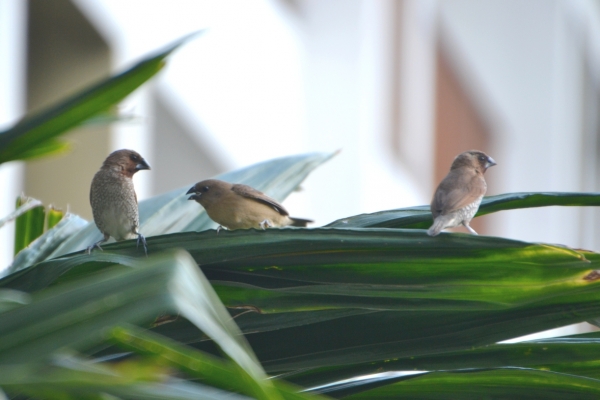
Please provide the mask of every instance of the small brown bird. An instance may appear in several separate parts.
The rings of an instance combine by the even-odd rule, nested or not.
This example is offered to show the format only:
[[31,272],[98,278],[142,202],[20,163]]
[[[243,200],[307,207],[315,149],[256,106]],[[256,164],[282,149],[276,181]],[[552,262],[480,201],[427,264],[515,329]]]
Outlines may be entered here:
[[483,175],[489,167],[497,165],[493,159],[481,151],[471,150],[458,155],[452,163],[450,171],[437,188],[430,205],[434,222],[427,232],[431,236],[436,236],[444,229],[463,225],[473,234],[478,234],[468,225],[475,215],[486,191],[487,186]]
[[132,150],[123,149],[115,151],[108,156],[99,170],[93,178],[90,191],[90,199],[94,220],[98,228],[103,233],[104,238],[88,247],[86,252],[90,253],[96,246],[102,250],[100,245],[111,237],[118,241],[137,238],[137,244],[143,243],[145,253],[147,254],[146,241],[143,235],[138,232],[139,219],[137,199],[132,178],[135,173],[140,170],[149,170],[150,167],[141,155]]
[[249,186],[242,184],[233,184],[213,179],[197,182],[186,194],[192,194],[187,200],[194,200],[203,206],[211,219],[220,224],[217,231],[224,227],[230,230],[241,229],[292,226],[305,227],[311,220],[292,218],[284,207],[276,201],[263,193]]

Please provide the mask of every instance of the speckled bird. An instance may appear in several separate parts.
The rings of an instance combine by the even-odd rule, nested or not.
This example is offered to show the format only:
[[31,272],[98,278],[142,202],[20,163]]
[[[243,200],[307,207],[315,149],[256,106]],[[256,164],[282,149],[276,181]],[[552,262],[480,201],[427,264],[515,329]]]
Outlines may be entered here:
[[139,225],[139,219],[137,199],[132,178],[137,171],[151,169],[148,164],[141,155],[132,150],[123,149],[112,152],[104,161],[100,169],[93,178],[90,191],[90,201],[95,223],[104,236],[102,240],[98,241],[87,248],[88,254],[96,247],[101,249],[100,245],[112,237],[118,241],[137,238],[137,244],[143,243],[145,253],[147,254],[146,241],[143,235],[138,231]]
[[486,182],[483,175],[489,167],[496,165],[495,161],[483,152],[475,150],[471,150],[459,154],[454,160],[451,166],[450,171],[438,186],[431,202],[431,210],[434,222],[427,232],[431,236],[436,236],[444,229],[463,225],[473,234],[478,235],[470,226],[470,222],[477,212],[487,188]]
[[298,226],[305,227],[311,220],[292,218],[284,207],[276,201],[263,193],[249,186],[242,184],[233,184],[218,180],[212,179],[198,182],[185,194],[192,194],[187,200],[194,200],[204,207],[209,217],[220,225],[217,231],[222,227],[232,230],[239,229],[259,228],[264,229],[268,227]]

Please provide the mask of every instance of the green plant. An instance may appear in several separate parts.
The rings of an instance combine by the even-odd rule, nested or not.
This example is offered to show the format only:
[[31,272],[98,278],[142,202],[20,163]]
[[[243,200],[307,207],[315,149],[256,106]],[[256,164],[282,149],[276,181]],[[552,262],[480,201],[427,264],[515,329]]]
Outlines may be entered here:
[[[82,250],[100,237],[95,225],[69,213],[18,254],[0,282],[0,386],[10,397],[44,399],[156,398],[161,399],[224,399],[252,397],[262,399],[305,399],[331,396],[339,398],[476,399],[598,398],[600,391],[600,334],[594,333],[511,344],[498,344],[506,339],[582,321],[596,322],[600,314],[598,253],[559,246],[461,234],[443,234],[432,239],[424,231],[432,221],[426,206],[348,217],[320,228],[251,230],[215,233],[213,224],[197,204],[186,200],[186,187],[140,202],[141,232],[147,236],[150,258],[145,258],[132,240],[110,244],[88,256]],[[327,154],[308,154],[272,160],[218,177],[225,180],[249,184],[282,201],[314,169],[332,156]],[[599,193],[523,193],[489,197],[483,200],[479,214],[522,208],[546,206],[599,206]],[[62,130],[82,122],[66,108],[34,126],[46,149],[53,148],[54,122],[61,121]],[[0,133],[0,161],[28,156],[18,141],[8,146]],[[162,65],[161,56],[152,60],[150,72]],[[26,205],[0,223],[39,204]]]

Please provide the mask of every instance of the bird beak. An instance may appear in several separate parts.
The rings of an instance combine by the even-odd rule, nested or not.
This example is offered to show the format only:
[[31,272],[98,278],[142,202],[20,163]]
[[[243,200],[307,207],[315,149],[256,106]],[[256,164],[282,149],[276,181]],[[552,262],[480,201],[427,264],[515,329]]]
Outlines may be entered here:
[[148,170],[152,169],[150,167],[145,160],[142,159],[135,167],[136,171],[143,170]]
[[486,169],[493,166],[497,165],[497,164],[493,158],[489,157],[488,156],[488,160],[485,166],[486,168]]
[[190,188],[186,194],[193,194],[187,199],[190,200],[199,200],[201,195],[201,193],[197,193],[197,192],[194,185],[193,187]]

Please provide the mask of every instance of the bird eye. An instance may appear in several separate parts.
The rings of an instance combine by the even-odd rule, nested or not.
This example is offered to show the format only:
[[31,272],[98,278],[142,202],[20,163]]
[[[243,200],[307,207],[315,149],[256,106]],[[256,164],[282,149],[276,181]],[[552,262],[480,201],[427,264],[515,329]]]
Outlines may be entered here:
[[207,186],[205,186],[201,188],[202,193],[203,192],[207,192],[209,189],[209,187]]
[[138,156],[132,154],[130,157],[131,160],[135,162],[138,162],[139,160]]
[[479,155],[479,160],[482,161],[486,161],[486,157],[482,155],[480,157]]

